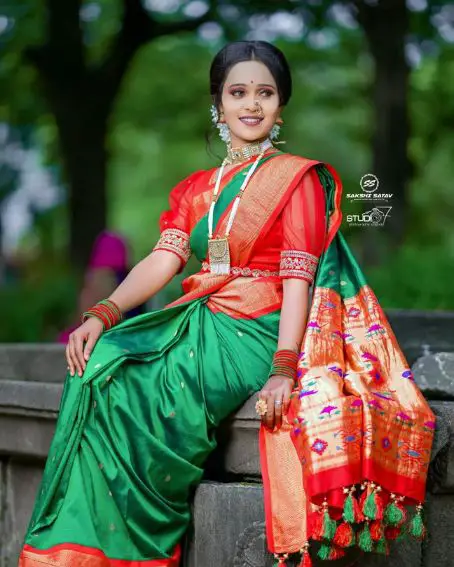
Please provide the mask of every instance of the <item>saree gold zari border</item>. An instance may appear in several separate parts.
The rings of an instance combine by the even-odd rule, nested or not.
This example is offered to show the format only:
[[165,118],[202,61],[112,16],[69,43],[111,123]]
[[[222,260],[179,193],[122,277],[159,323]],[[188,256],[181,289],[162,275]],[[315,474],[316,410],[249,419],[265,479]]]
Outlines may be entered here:
[[97,549],[69,543],[55,546],[46,550],[42,550],[36,549],[29,545],[25,545],[21,552],[19,559],[18,567],[41,567],[48,565],[60,566],[65,565],[73,567],[178,567],[181,556],[181,549],[178,544],[172,557],[167,559],[143,560],[139,561],[108,558],[104,553]]

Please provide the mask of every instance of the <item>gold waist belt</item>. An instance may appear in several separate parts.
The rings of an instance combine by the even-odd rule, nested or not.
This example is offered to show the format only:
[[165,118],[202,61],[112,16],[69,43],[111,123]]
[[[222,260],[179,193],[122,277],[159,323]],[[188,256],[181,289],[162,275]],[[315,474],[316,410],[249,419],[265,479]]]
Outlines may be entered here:
[[[242,267],[230,266],[230,275],[252,277],[262,277],[279,276],[279,271],[264,270],[256,269],[252,269],[248,267]],[[208,262],[203,262],[202,265],[201,271],[208,272],[210,271],[210,266]]]

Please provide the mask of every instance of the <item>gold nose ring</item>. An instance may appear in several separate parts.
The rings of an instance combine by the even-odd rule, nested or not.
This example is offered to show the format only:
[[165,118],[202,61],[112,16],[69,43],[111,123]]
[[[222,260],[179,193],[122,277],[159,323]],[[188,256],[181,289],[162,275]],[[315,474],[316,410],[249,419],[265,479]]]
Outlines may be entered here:
[[255,107],[255,112],[258,112],[260,115],[263,114],[262,107],[261,108],[260,102],[256,101],[255,100],[255,104],[254,102],[256,109]]

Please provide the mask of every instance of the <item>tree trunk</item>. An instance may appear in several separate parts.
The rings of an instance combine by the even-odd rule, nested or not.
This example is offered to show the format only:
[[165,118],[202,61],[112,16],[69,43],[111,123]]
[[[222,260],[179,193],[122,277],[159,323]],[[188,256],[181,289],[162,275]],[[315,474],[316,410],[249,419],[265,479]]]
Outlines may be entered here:
[[105,133],[106,129],[104,124],[85,123],[80,125],[75,136],[75,130],[66,132],[60,128],[63,153],[65,158],[69,189],[70,258],[79,267],[86,266],[93,243],[96,237],[106,226],[107,216],[106,171],[108,161],[105,143]]
[[201,17],[175,22],[162,23],[156,20],[147,12],[141,0],[122,0],[123,11],[121,27],[105,59],[99,66],[91,67],[86,66],[80,18],[81,0],[47,0],[47,42],[41,46],[28,49],[26,55],[39,72],[50,109],[56,119],[61,150],[69,187],[70,225],[70,259],[80,269],[84,268],[88,259],[94,239],[105,228],[107,212],[106,184],[107,152],[105,144],[110,113],[125,73],[136,52],[142,45],[159,37],[183,31],[194,31],[201,23],[212,20],[215,13],[211,9]]
[[[409,17],[405,0],[381,0],[375,5],[369,5],[363,0],[357,3],[358,19],[364,30],[375,65],[375,78],[373,86],[374,120],[372,134],[373,159],[372,172],[380,179],[378,192],[394,194],[389,203],[383,202],[377,204],[393,206],[383,228],[368,228],[365,232],[363,259],[370,264],[381,263],[385,258],[385,254],[402,244],[405,235],[407,200],[407,186],[412,170],[407,151],[407,146],[410,130],[408,114],[408,92],[409,70],[405,55],[405,39],[408,31]],[[377,245],[384,239],[385,246],[379,249]],[[381,231],[382,239],[376,237],[375,231]]]

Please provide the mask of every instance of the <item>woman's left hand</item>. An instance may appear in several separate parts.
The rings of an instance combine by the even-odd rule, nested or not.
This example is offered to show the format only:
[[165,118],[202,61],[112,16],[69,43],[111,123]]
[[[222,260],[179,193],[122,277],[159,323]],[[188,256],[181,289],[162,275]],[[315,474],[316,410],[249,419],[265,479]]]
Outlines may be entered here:
[[278,430],[282,424],[282,416],[287,414],[290,404],[290,397],[293,387],[293,380],[287,377],[279,375],[275,375],[270,377],[259,393],[259,398],[267,402],[267,410],[266,414],[261,416],[262,423],[272,431],[276,426]]

